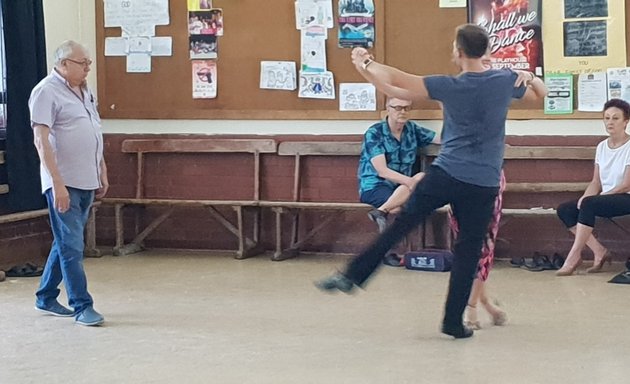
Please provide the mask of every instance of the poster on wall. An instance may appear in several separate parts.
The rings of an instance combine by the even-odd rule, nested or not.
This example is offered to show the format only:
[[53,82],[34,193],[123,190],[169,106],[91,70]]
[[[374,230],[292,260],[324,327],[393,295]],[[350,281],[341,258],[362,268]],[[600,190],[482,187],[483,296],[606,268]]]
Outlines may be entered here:
[[542,36],[541,31],[542,20],[541,7],[542,0],[516,0],[510,1],[502,0],[469,0],[468,19],[470,23],[474,23],[481,26],[487,30],[490,36],[491,60],[494,69],[506,68],[530,71],[539,76],[543,74]]
[[558,74],[556,75],[549,75],[545,77],[545,83],[548,89],[548,92],[544,99],[544,114],[569,114],[573,113],[573,76],[570,74]]
[[376,111],[376,90],[373,84],[367,83],[341,83],[339,89],[340,111]]
[[339,0],[339,5],[338,10],[339,14],[338,21],[338,43],[339,47],[343,48],[362,47],[369,48],[373,47],[375,38],[374,15],[375,10],[373,0]]
[[610,68],[607,70],[608,92],[608,99],[617,98],[622,99],[630,103],[630,68],[625,67],[623,68]]
[[625,9],[624,0],[559,0],[543,2],[543,11],[545,16],[543,28],[545,45],[545,73],[565,73],[580,74],[600,72],[612,67],[626,67]]
[[217,94],[217,72],[216,61],[212,60],[192,60],[192,91],[193,99],[203,99],[216,98]]

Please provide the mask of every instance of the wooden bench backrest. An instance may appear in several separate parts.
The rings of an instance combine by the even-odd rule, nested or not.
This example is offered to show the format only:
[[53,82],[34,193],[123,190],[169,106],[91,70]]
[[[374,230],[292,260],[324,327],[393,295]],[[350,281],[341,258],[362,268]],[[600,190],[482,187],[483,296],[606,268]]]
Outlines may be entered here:
[[[514,146],[506,145],[504,159],[545,159],[588,160],[594,160],[596,149],[595,147],[575,146]],[[422,150],[423,154],[430,157],[436,157],[440,149],[440,145],[431,144]]]
[[285,156],[295,156],[294,170],[293,201],[300,201],[301,165],[301,156],[354,156],[359,157],[361,150],[362,142],[339,142],[315,141],[313,142],[284,142],[279,144],[278,151],[278,155]]
[[282,142],[278,148],[278,155],[289,155],[312,156],[323,155],[346,156],[360,156],[362,142]]
[[135,153],[137,156],[137,173],[136,198],[142,198],[144,194],[143,188],[144,184],[144,154],[149,153],[252,153],[254,156],[254,195],[253,199],[257,202],[260,198],[260,153],[275,153],[277,149],[277,145],[274,139],[202,139],[129,139],[122,141],[122,153]]

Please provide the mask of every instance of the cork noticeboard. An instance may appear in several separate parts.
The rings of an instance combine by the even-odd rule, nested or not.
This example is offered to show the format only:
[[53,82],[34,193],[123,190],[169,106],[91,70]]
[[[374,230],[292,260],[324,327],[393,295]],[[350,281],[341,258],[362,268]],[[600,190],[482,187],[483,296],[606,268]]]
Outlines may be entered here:
[[[96,0],[96,23],[99,109],[102,117],[132,119],[357,119],[371,120],[380,118],[381,112],[339,112],[338,84],[344,82],[364,82],[363,78],[356,72],[350,60],[350,49],[337,48],[337,27],[329,30],[327,45],[327,69],[333,72],[338,95],[336,100],[298,99],[298,92],[259,89],[260,60],[300,62],[300,33],[295,27],[295,13],[293,1],[281,0],[213,0],[214,7],[223,9],[224,35],[219,38],[217,69],[218,94],[216,99],[192,99],[192,71],[188,48],[188,18],[186,0],[169,1],[170,25],[156,27],[156,36],[171,36],[173,40],[173,55],[169,57],[153,57],[151,73],[126,73],[126,57],[104,57],[104,38],[120,36],[120,28],[105,28],[103,18],[103,0]],[[372,51],[377,60],[415,74],[456,74],[457,70],[450,60],[455,26],[466,22],[466,8],[439,8],[438,1],[398,0],[375,0],[376,43]],[[516,102],[508,117],[518,119],[542,118],[547,119],[599,118],[599,114],[578,112],[568,115],[543,115],[542,102],[533,103]],[[437,103],[423,102],[411,115],[417,119],[441,119],[441,112]],[[383,110],[384,96],[379,95],[376,109]],[[626,7],[626,19],[630,19],[630,7]],[[337,11],[337,0],[333,0],[333,8]]]

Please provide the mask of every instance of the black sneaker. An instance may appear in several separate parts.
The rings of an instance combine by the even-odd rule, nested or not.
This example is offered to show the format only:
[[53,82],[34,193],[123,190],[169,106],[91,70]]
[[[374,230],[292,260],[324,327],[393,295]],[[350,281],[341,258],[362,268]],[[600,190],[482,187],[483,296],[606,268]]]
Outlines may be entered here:
[[378,228],[378,233],[383,233],[385,230],[387,226],[387,217],[388,213],[380,210],[378,209],[374,209],[368,212],[368,216],[371,221],[375,222]]
[[465,338],[469,338],[473,336],[474,332],[471,328],[463,325],[456,326],[454,327],[443,324],[441,330],[441,332],[445,334],[453,337],[457,339]]

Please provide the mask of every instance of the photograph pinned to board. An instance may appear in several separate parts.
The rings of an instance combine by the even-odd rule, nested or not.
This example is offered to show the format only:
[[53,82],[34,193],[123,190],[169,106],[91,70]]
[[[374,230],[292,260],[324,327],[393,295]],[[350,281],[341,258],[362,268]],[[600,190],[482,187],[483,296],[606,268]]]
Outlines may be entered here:
[[608,0],[564,0],[564,16],[566,19],[585,18],[596,18],[594,17],[603,18],[608,17]]
[[333,74],[332,72],[312,73],[300,71],[300,79],[299,92],[298,96],[301,98],[328,99],[335,99],[335,90]]
[[188,11],[196,11],[210,9],[212,8],[212,0],[187,0]]
[[296,73],[296,63],[291,61],[261,61],[260,85],[260,89],[286,90],[294,90],[297,88]]
[[544,99],[544,114],[569,114],[573,113],[573,75],[569,74],[547,74],[544,80],[548,90],[548,92]]
[[326,39],[321,36],[314,36],[307,33],[307,30],[301,30],[301,70],[305,72],[323,72],[327,70],[326,63]]
[[217,94],[217,70],[216,61],[212,60],[192,60],[192,93],[193,99],[207,99],[216,98]]
[[375,9],[373,0],[339,0],[338,35],[338,46],[342,48],[362,47],[369,48],[373,47],[375,38],[374,13]]
[[196,35],[204,35],[223,36],[223,13],[222,9],[211,9],[213,10],[199,11],[195,11],[189,12],[188,26],[189,36]]
[[340,83],[339,95],[340,107],[340,111],[376,111],[376,91],[374,85],[367,83]]
[[218,50],[217,37],[213,35],[192,35],[189,37],[190,45],[190,59],[216,59],[218,55]]
[[608,90],[608,99],[617,98],[630,102],[630,67],[625,67],[623,68],[610,68],[607,70]]
[[332,5],[332,0],[299,0],[295,2],[296,24],[296,29],[302,29],[314,26],[321,26],[327,28],[333,28],[334,24],[334,17]]

